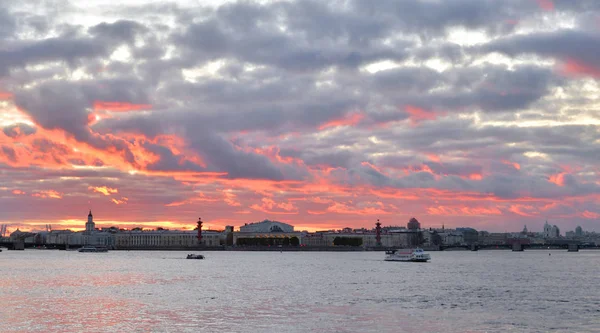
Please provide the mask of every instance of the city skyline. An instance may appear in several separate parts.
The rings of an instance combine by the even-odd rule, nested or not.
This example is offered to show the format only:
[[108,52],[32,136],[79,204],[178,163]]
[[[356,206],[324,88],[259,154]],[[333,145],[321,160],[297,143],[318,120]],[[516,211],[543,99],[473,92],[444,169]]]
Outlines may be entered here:
[[599,106],[600,3],[576,0],[465,0],[453,4],[446,1],[381,1],[377,7],[361,0],[326,3],[315,1],[208,2],[178,1],[163,4],[129,0],[118,2],[99,0],[84,3],[51,1],[36,6],[15,2],[3,2],[0,7],[0,223],[27,230],[51,224],[57,229],[80,228],[89,208],[98,213],[98,225],[192,228],[200,215],[209,229],[267,219],[281,221],[309,230],[370,227],[379,218],[383,224],[404,224],[414,216],[425,226],[467,227],[498,232],[541,229],[546,220],[567,232],[579,225],[585,230],[600,231]]
[[[197,226],[197,221],[190,224],[160,224],[159,222],[141,223],[135,223],[120,221],[99,221],[94,217],[92,218],[97,230],[113,228],[115,227],[126,230],[136,229],[140,228],[144,230],[196,230]],[[404,222],[400,221],[390,221],[387,223],[378,219],[372,225],[360,225],[352,227],[345,226],[326,229],[320,228],[306,228],[301,225],[294,225],[295,231],[304,231],[313,232],[349,229],[358,230],[362,229],[367,230],[375,230],[376,225],[380,223],[381,228],[407,228],[408,223],[416,218],[411,216],[410,220]],[[579,225],[572,230],[562,230],[560,227],[545,220],[540,230],[538,232],[535,226],[531,228],[524,224],[522,230],[504,230],[505,233],[521,233],[523,232],[544,234],[546,225],[552,227],[558,227],[558,233],[559,235],[572,231],[574,232],[577,228],[582,229]],[[27,225],[24,229],[14,225],[0,224],[1,227],[6,228],[5,232],[7,235],[16,230],[38,232],[52,230],[65,230],[52,227],[52,224],[46,224],[42,227],[35,225]],[[416,219],[420,226],[421,230],[433,229],[438,230],[442,229],[451,230],[457,229],[472,228],[472,226],[466,225],[462,225],[445,227],[444,222],[440,225],[425,225]],[[79,221],[75,220],[73,226],[65,229],[73,231],[85,231],[87,227],[86,222],[89,222],[89,216],[93,215],[90,209],[86,220],[81,220],[82,225],[77,224]],[[288,221],[283,221],[267,218],[255,221],[247,221],[239,225],[231,225],[235,229],[250,224],[258,224],[266,221],[289,224]],[[203,230],[224,230],[227,226],[214,225],[202,220],[203,224]],[[491,231],[480,229],[479,231],[489,232]],[[493,230],[491,232],[503,232],[498,230]]]

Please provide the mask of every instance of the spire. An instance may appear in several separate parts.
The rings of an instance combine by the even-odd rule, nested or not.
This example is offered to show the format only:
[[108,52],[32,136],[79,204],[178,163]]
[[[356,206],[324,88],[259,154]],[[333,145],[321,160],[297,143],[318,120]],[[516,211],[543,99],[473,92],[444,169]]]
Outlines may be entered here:
[[92,213],[90,208],[89,212],[88,217],[92,216]]

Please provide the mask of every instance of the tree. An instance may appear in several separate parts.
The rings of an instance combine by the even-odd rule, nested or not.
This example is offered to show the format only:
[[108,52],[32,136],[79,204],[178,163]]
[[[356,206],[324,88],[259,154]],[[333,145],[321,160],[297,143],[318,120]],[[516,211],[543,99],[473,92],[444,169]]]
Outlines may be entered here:
[[361,237],[335,237],[333,243],[337,246],[361,246],[363,241]]
[[414,247],[417,247],[422,245],[423,244],[425,239],[424,240],[423,234],[421,231],[417,231],[410,234],[409,244]]
[[290,245],[294,246],[298,246],[300,242],[298,237],[294,236],[290,238]]
[[442,243],[442,237],[435,231],[434,231],[431,236],[431,241],[433,245],[441,245]]

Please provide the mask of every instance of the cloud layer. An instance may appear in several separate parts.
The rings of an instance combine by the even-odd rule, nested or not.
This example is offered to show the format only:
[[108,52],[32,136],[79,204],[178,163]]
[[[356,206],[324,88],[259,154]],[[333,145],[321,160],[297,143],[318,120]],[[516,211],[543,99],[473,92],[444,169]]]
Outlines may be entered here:
[[127,0],[118,5],[53,1],[32,8],[16,2],[0,4],[0,222],[31,229],[47,223],[80,228],[90,207],[100,224],[192,226],[199,215],[214,228],[270,218],[312,229],[370,226],[378,217],[387,225],[403,224],[414,215],[426,226],[467,226],[495,231],[541,228],[546,218],[568,230],[578,225],[597,230],[600,214],[600,117],[598,111],[600,67],[600,7],[595,0],[547,0],[373,1],[354,0],[328,2],[303,0],[263,2],[228,2],[202,6],[184,1],[149,5]]

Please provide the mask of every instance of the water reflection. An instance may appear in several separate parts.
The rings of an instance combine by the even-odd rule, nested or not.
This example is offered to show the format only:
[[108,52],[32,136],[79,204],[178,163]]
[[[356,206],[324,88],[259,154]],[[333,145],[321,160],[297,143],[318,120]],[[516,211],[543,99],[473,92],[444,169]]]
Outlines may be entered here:
[[553,253],[551,260],[534,251],[519,253],[496,251],[483,252],[435,253],[432,263],[427,265],[382,262],[379,253],[247,253],[221,252],[209,253],[204,261],[185,261],[178,252],[112,252],[99,256],[62,251],[27,251],[3,252],[0,257],[0,288],[2,299],[0,310],[0,332],[62,331],[109,332],[214,332],[450,332],[563,331],[594,332],[599,326],[600,293],[593,288],[600,253],[582,252],[574,255],[560,252]]

